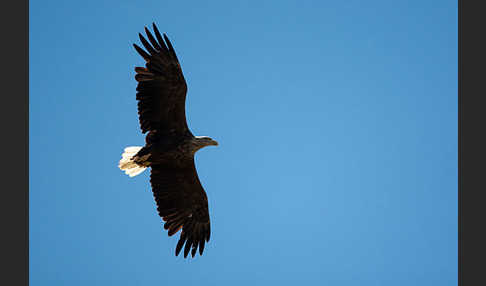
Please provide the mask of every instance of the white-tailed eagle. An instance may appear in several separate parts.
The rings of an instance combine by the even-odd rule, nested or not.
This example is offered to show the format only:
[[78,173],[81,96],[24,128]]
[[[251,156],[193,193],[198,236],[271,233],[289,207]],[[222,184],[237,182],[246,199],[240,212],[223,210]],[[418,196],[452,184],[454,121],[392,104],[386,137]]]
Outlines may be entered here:
[[119,163],[119,168],[131,177],[138,175],[147,168],[151,168],[150,180],[159,215],[165,222],[164,226],[170,237],[182,229],[175,251],[176,257],[184,247],[184,258],[191,252],[193,258],[197,251],[202,255],[205,244],[210,238],[210,222],[207,197],[199,179],[195,166],[194,159],[195,152],[204,147],[219,144],[214,140],[205,136],[194,136],[189,129],[186,121],[185,110],[185,103],[187,87],[179,62],[173,47],[166,35],[161,35],[153,23],[154,36],[146,27],[145,30],[148,41],[139,33],[140,40],[145,50],[134,44],[135,49],[146,61],[145,67],[136,67],[137,94],[139,121],[143,133],[148,133],[146,137],[146,143],[144,147],[126,147]]

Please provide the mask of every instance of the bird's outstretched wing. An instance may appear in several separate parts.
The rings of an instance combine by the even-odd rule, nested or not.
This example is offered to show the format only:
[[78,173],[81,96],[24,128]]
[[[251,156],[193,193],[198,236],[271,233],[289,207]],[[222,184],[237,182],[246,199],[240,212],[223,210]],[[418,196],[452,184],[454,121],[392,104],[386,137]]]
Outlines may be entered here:
[[187,159],[187,167],[178,167],[155,165],[151,167],[151,176],[150,180],[154,197],[157,204],[157,209],[159,214],[165,222],[164,228],[168,230],[168,234],[170,237],[182,229],[180,237],[176,247],[175,254],[177,256],[184,246],[184,257],[186,257],[190,251],[193,258],[198,248],[201,256],[205,245],[210,240],[210,223],[207,196],[199,180],[193,159]]
[[139,33],[141,44],[147,49],[145,50],[135,44],[133,45],[139,54],[145,59],[146,63],[145,67],[135,67],[136,74],[135,78],[138,82],[137,88],[138,112],[142,132],[153,131],[159,136],[180,136],[190,132],[187,125],[185,113],[185,102],[187,87],[180,65],[173,47],[170,42],[167,36],[163,33],[163,39],[154,23],[153,27],[155,38],[145,26],[145,30],[148,41]]

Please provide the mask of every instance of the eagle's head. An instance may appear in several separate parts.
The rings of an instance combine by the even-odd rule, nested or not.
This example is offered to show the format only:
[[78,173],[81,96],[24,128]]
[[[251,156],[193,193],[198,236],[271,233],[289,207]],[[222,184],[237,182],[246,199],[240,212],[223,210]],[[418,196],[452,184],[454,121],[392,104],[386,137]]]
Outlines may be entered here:
[[197,149],[200,149],[207,146],[218,146],[218,142],[207,136],[196,136],[194,142],[196,146]]

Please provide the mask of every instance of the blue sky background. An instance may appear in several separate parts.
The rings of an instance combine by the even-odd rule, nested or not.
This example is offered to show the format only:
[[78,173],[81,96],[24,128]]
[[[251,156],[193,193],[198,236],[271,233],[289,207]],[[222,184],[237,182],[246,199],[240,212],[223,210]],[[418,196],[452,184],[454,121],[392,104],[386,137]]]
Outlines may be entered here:
[[[297,285],[457,285],[457,0],[374,1],[156,1],[30,1],[30,285]],[[169,238],[157,214],[147,172],[132,179],[116,168],[124,146],[145,144],[138,123],[135,95],[134,67],[145,64],[130,45],[138,42],[137,33],[154,21],[170,37],[179,56],[189,88],[186,107],[189,125],[195,135],[209,135],[220,142],[220,146],[201,150],[196,157],[198,172],[209,198],[213,234],[203,256],[188,261],[173,255],[178,236]]]

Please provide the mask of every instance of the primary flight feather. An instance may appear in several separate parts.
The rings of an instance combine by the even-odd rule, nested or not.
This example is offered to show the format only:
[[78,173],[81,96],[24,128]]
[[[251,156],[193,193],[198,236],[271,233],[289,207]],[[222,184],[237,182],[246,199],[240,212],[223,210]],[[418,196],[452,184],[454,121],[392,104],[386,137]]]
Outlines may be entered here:
[[139,33],[139,38],[145,50],[135,44],[133,46],[146,62],[145,67],[136,67],[137,94],[139,121],[143,133],[148,133],[146,137],[146,143],[144,147],[126,147],[119,163],[119,168],[131,177],[138,175],[147,168],[151,168],[150,180],[159,215],[165,222],[164,226],[170,237],[181,230],[180,237],[175,250],[176,257],[184,248],[184,258],[190,253],[193,258],[197,251],[202,255],[205,244],[210,238],[210,222],[207,197],[198,177],[194,162],[194,153],[203,147],[219,144],[214,140],[205,136],[194,136],[188,128],[185,113],[185,103],[187,87],[178,58],[171,43],[166,35],[161,35],[153,23],[154,36],[146,27],[145,31],[148,41]]

